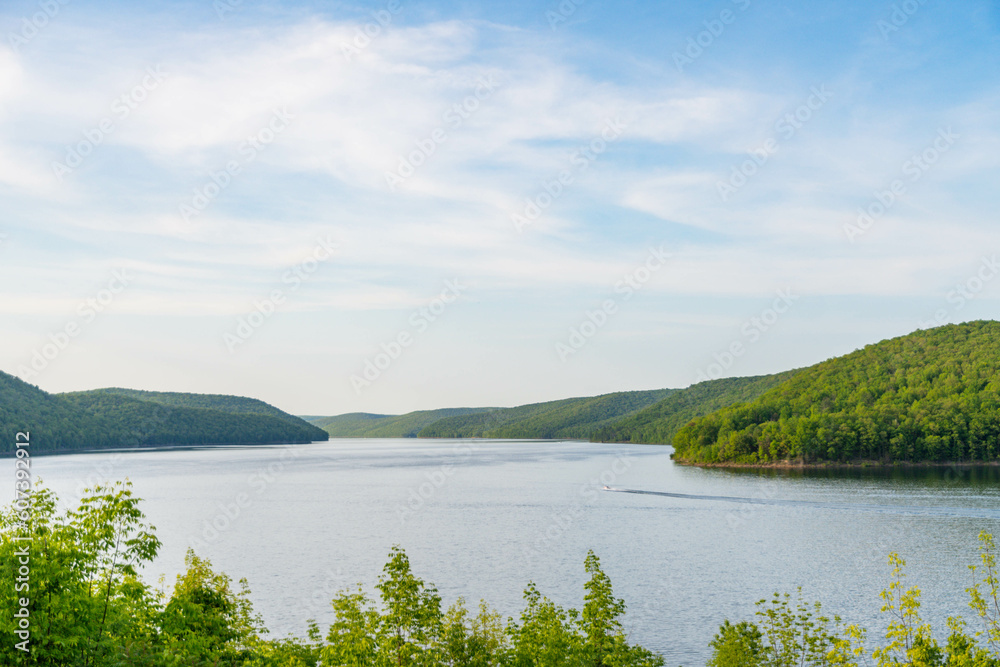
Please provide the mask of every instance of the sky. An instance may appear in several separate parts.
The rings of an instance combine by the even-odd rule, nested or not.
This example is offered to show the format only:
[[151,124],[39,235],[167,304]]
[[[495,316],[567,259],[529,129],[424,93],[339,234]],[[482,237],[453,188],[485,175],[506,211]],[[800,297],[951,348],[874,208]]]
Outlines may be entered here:
[[115,387],[253,396],[296,414],[387,413],[455,406],[504,406],[617,391],[686,386],[710,378],[770,373],[813,364],[923,327],[997,317],[1000,187],[1000,3],[973,0],[873,2],[507,0],[503,2],[382,0],[364,3],[233,0],[164,1],[4,0],[0,16],[0,369],[52,392]]

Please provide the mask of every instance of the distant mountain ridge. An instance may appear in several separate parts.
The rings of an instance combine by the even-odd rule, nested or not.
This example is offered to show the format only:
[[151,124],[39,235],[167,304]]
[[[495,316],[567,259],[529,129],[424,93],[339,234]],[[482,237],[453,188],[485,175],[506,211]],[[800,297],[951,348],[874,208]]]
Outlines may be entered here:
[[219,395],[154,392],[115,388],[59,394],[50,394],[11,375],[0,372],[0,431],[3,435],[0,454],[13,451],[14,435],[20,431],[31,431],[31,452],[67,452],[90,449],[169,445],[237,445],[302,443],[329,439],[327,433],[303,420],[256,399]]
[[486,438],[509,439],[567,439],[654,444],[670,444],[675,432],[692,419],[737,402],[752,399],[793,375],[798,371],[790,371],[776,375],[712,380],[685,388],[611,393],[592,397],[578,397],[505,408],[456,408],[413,412],[400,415],[352,413],[330,417],[312,417],[309,422],[324,429],[333,437],[369,438]]
[[663,389],[645,391],[619,392],[592,397],[577,397],[507,408],[453,408],[413,412],[402,415],[384,415],[364,413],[352,413],[330,417],[310,418],[309,422],[324,429],[333,437],[510,438],[539,439],[588,439],[596,429],[640,410],[679,390]]
[[588,439],[595,441],[674,445],[674,460],[695,464],[773,465],[866,462],[971,462],[1000,460],[1000,322],[989,320],[921,330],[804,368],[763,376],[710,380],[682,389],[619,393],[494,409],[461,409],[462,414],[441,417],[444,411],[428,411],[399,416],[348,414],[334,419],[367,423],[366,432],[377,435],[381,424],[409,423],[407,430],[394,430],[394,437]]
[[590,436],[592,440],[602,442],[626,442],[646,444],[671,444],[677,431],[693,419],[737,403],[751,400],[795,375],[799,371],[794,370],[772,375],[726,378],[702,382],[682,390],[677,390],[662,400],[636,413],[599,428]]
[[572,398],[508,408],[498,408],[483,412],[444,418],[429,425],[419,432],[418,437],[471,438],[588,439],[597,428],[634,413],[664,398],[677,390],[662,389],[649,391],[619,392],[592,397]]
[[873,461],[885,463],[997,461],[1000,457],[1000,321],[978,321],[929,329],[881,342],[809,367],[771,375],[710,380],[686,388],[623,392],[558,400],[506,408],[450,408],[393,415],[354,413],[303,420],[256,399],[232,396],[145,391],[115,388],[53,395],[0,371],[0,426],[6,435],[0,453],[12,451],[15,431],[32,430],[33,451],[72,451],[81,449],[151,445],[254,444],[321,441],[330,437],[586,439],[600,441],[675,445],[674,459],[691,464],[758,465]]
[[415,438],[422,429],[444,418],[492,410],[492,408],[446,408],[444,409],[410,412],[403,415],[387,415],[364,413],[351,413],[330,417],[313,418],[309,420],[311,424],[323,429],[332,437],[373,438]]

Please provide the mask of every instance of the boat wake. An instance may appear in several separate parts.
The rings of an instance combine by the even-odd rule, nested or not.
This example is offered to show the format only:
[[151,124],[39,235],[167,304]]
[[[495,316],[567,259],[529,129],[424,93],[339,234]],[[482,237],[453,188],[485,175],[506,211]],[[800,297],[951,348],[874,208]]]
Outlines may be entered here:
[[812,508],[820,509],[916,515],[1000,519],[1000,509],[965,507],[916,506],[863,504],[763,498],[702,495],[606,487],[602,490],[610,492],[657,496],[687,500],[725,502],[741,504]]

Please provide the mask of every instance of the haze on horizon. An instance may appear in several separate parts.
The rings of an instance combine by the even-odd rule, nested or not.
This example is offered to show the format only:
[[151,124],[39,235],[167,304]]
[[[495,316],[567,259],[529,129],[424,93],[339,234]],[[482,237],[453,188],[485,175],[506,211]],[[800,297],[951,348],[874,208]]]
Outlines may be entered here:
[[503,406],[624,390],[686,386],[707,376],[754,375],[804,366],[925,326],[998,317],[996,210],[1000,209],[1000,5],[982,0],[818,3],[751,0],[604,3],[588,0],[488,2],[163,0],[122,7],[118,2],[13,1],[0,7],[0,369],[54,392],[111,386],[254,396],[296,414],[390,413],[449,406]]

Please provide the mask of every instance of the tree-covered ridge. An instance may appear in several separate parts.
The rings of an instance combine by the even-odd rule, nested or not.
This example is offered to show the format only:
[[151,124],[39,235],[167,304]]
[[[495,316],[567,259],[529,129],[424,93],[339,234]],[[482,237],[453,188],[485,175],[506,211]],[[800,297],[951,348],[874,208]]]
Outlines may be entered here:
[[[100,390],[53,395],[10,375],[0,372],[0,452],[10,452],[14,447],[14,435],[19,431],[31,431],[34,452],[72,451],[84,449],[168,445],[303,443],[328,439],[326,433],[302,420],[261,402],[242,398],[149,392],[150,401],[137,398],[147,393],[128,390]],[[216,405],[210,409],[201,405]]]
[[664,390],[620,392],[593,397],[572,398],[526,405],[510,408],[452,408],[413,412],[402,415],[383,415],[364,413],[351,413],[330,417],[311,418],[310,423],[322,428],[333,437],[401,438],[407,437],[458,438],[476,437],[495,438],[530,438],[534,439],[563,438],[589,439],[594,430],[644,408],[677,390]]
[[66,396],[88,394],[117,395],[168,406],[210,409],[232,414],[259,414],[271,416],[290,423],[301,425],[304,420],[299,417],[294,416],[258,399],[229,395],[185,393],[181,392],[163,392],[118,388],[104,388],[82,392],[75,392],[61,395]]
[[508,408],[498,408],[485,412],[448,418],[437,421],[420,431],[419,437],[461,438],[466,437],[507,438],[565,438],[588,439],[596,429],[642,409],[677,390],[669,389],[647,391],[619,392],[592,397],[573,398]]
[[325,430],[332,437],[365,438],[415,438],[421,430],[439,420],[448,417],[492,410],[492,408],[446,408],[435,410],[417,411],[400,415],[384,415],[365,413],[351,413],[330,417],[323,417],[310,420],[312,424]]
[[80,448],[90,439],[102,437],[103,421],[92,415],[79,410],[76,406],[56,395],[50,394],[9,374],[0,372],[0,453],[13,451],[16,432],[30,430],[42,450],[63,450]]
[[305,443],[329,438],[325,432],[301,420],[297,423],[269,415],[249,413],[230,413],[219,410],[192,407],[170,406],[120,395],[85,392],[80,394],[66,395],[65,400],[77,406],[81,411],[99,417],[109,431],[103,446],[115,446],[118,442],[135,446],[166,445]]
[[776,375],[730,378],[706,381],[672,393],[656,403],[634,414],[597,429],[590,438],[596,442],[626,442],[648,444],[670,444],[676,432],[693,419],[736,403],[752,400],[761,394],[791,377],[796,371],[788,371]]
[[360,413],[347,413],[335,416],[303,416],[302,418],[315,426],[326,429],[325,428],[332,425],[339,424],[339,427],[351,429],[359,427],[370,427],[374,424],[386,419],[397,417],[397,415],[392,415],[358,412]]
[[673,442],[678,460],[697,463],[844,462],[867,460],[885,462],[993,461],[1000,456],[1000,321],[980,321],[926,330],[875,344],[806,369],[752,401],[731,406],[692,421],[677,432]]

